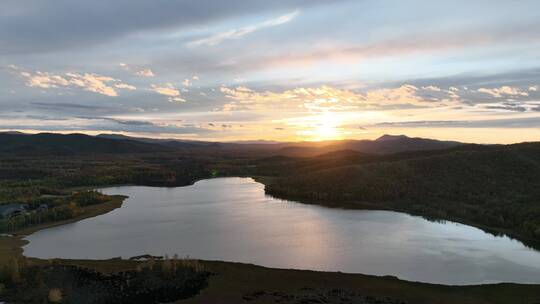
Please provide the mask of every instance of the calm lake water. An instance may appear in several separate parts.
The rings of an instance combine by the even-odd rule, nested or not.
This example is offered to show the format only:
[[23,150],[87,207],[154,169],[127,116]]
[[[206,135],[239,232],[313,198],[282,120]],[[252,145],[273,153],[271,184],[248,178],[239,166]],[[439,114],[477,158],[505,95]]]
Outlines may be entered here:
[[402,213],[383,211],[362,211],[333,209],[275,199],[265,195],[263,185],[249,178],[223,178],[199,181],[193,186],[174,188],[127,186],[103,189],[103,193],[129,195],[122,208],[100,216],[75,223],[40,231],[26,238],[31,242],[23,248],[26,256],[48,258],[56,257],[101,259],[121,256],[128,257],[142,254],[191,256],[202,259],[244,262],[271,267],[320,270],[395,276],[408,280],[458,285],[498,282],[540,283],[540,252],[526,248],[522,243],[505,237],[495,237],[476,228],[450,222],[438,223]]

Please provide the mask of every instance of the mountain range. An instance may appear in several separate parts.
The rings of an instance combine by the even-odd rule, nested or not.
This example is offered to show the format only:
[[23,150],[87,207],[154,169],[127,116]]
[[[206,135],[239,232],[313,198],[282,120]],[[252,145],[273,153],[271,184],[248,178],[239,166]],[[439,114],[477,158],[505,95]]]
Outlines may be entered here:
[[278,155],[294,157],[310,157],[337,151],[348,150],[359,152],[377,154],[389,154],[402,152],[426,150],[440,150],[462,145],[462,143],[453,141],[443,141],[421,138],[413,138],[402,135],[385,135],[375,140],[344,140],[313,142],[283,142],[261,141],[227,142],[192,141],[186,140],[133,137],[116,134],[102,134],[95,136],[91,136],[83,134],[64,134],[46,133],[32,134],[5,132],[0,134],[0,154],[25,155],[54,154],[61,155],[100,154],[123,154],[185,151],[189,152],[200,151],[223,153],[258,153],[262,156],[269,156]]

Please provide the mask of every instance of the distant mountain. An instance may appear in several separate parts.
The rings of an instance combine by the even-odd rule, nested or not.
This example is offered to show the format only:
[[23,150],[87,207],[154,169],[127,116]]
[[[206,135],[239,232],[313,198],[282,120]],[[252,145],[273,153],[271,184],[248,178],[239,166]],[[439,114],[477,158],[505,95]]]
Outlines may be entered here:
[[4,132],[0,132],[0,134],[5,134],[20,135],[28,135],[28,134],[23,132],[17,131],[6,131]]
[[386,134],[376,139],[375,141],[381,142],[386,141],[393,141],[406,140],[410,138],[404,135],[390,135]]
[[48,133],[32,134],[10,134],[2,133],[0,136],[0,153],[14,155],[68,155],[91,154],[118,154],[137,153],[160,152],[172,151],[171,149],[164,146],[123,139],[112,139],[96,137],[80,134],[68,134],[68,135]]
[[218,148],[224,144],[215,142],[197,141],[186,140],[170,139],[147,138],[143,137],[133,137],[117,134],[100,134],[96,137],[103,138],[121,140],[129,140],[139,142],[155,144],[173,149],[179,149],[186,150],[184,149],[192,150],[190,149],[211,148]]
[[376,154],[387,154],[426,150],[438,150],[450,148],[463,145],[463,143],[452,141],[443,141],[421,138],[413,138],[402,135],[384,135],[375,140],[353,140],[333,141],[317,143],[300,143],[284,147],[275,153],[287,156],[306,157],[310,157],[336,151],[345,150]]
[[120,139],[137,141],[141,142],[157,144],[177,149],[186,150],[203,150],[225,152],[238,152],[242,151],[255,152],[253,151],[262,152],[267,152],[276,150],[281,148],[288,144],[280,142],[259,140],[253,141],[221,142],[202,141],[179,139],[163,139],[139,137],[132,137],[119,134],[100,134],[96,137],[112,139]]
[[268,145],[285,144],[287,143],[277,141],[267,140],[244,140],[242,141],[236,141],[228,142],[226,143],[238,144],[257,145]]
[[102,134],[95,136],[91,136],[80,134],[72,134],[66,135],[50,133],[31,134],[8,132],[0,133],[0,153],[29,154],[58,154],[63,155],[93,153],[138,153],[176,151],[191,153],[222,153],[240,156],[258,155],[264,157],[278,156],[297,157],[311,157],[343,150],[373,154],[389,154],[425,150],[438,150],[450,148],[462,145],[462,143],[450,141],[442,141],[420,138],[412,138],[402,135],[385,135],[375,140],[351,140],[312,142],[301,142],[297,143],[266,141],[214,142],[171,139],[162,139],[139,137],[132,137],[119,134]]

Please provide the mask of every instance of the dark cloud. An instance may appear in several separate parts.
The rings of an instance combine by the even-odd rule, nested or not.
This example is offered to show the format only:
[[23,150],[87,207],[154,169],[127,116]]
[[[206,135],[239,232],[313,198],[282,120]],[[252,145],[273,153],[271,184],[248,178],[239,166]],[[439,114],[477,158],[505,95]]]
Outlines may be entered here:
[[499,119],[485,120],[455,120],[433,121],[419,121],[397,122],[386,122],[374,124],[373,126],[380,127],[418,127],[439,128],[482,128],[540,128],[540,117],[530,117],[526,118]]
[[[202,135],[215,132],[215,131],[193,125],[188,126],[184,125],[180,126],[163,124],[156,124],[148,121],[138,120],[127,120],[104,117],[73,117],[79,119],[70,124],[60,124],[56,125],[43,123],[44,124],[37,124],[18,125],[9,123],[9,121],[4,122],[0,122],[0,129],[9,130],[30,130],[53,131],[84,131],[82,130],[99,131],[126,132],[163,134],[165,133]],[[80,120],[87,120],[82,125]],[[68,121],[68,118],[62,120]],[[39,120],[44,120],[40,118]]]
[[63,117],[54,117],[42,115],[34,115],[30,114],[32,115],[26,115],[23,117],[30,119],[40,120],[47,121],[63,121],[68,120],[67,118]]
[[131,126],[154,126],[156,125],[152,123],[147,121],[133,120],[125,120],[113,119],[109,119],[119,124]]
[[277,0],[273,1],[259,0],[246,1],[242,0],[217,1],[213,0],[184,0],[180,1],[130,0],[104,1],[72,0],[7,0],[2,2],[2,16],[0,20],[0,53],[25,53],[49,51],[72,47],[81,47],[103,42],[137,32],[172,27],[178,28],[196,26],[253,13],[259,13],[288,10],[324,4],[333,4],[337,1],[325,0]]
[[[373,43],[357,43],[351,37],[349,42],[343,46],[318,49],[315,45],[311,48],[288,49],[284,51],[277,47],[266,49],[262,51],[255,45],[245,49],[239,55],[237,51],[238,45],[234,48],[219,51],[225,53],[230,60],[223,60],[216,58],[204,61],[203,57],[208,57],[204,50],[200,53],[187,55],[175,53],[157,60],[154,64],[162,66],[175,65],[180,68],[187,66],[191,68],[195,64],[202,64],[196,67],[201,71],[211,71],[215,73],[225,73],[231,71],[248,71],[274,68],[278,66],[288,67],[310,63],[316,63],[328,60],[341,60],[346,59],[353,62],[375,58],[390,57],[398,55],[406,55],[443,53],[453,50],[476,47],[494,46],[501,43],[508,43],[519,44],[540,42],[540,32],[536,30],[540,25],[538,21],[515,25],[511,27],[503,26],[448,31],[442,36],[440,32],[423,34],[414,32],[391,39],[378,41]],[[306,44],[303,33],[295,33],[294,39],[289,38],[286,45]]]
[[[460,87],[460,94],[468,92],[462,88],[466,86],[469,90],[481,87],[499,87],[504,85],[511,86],[528,86],[540,84],[540,67],[536,66],[531,68],[521,69],[496,73],[477,73],[471,72],[442,77],[430,78],[410,79],[408,82],[416,86],[427,86],[431,85],[443,87]],[[400,84],[400,82],[392,82],[385,84],[390,86]]]
[[506,105],[496,105],[492,106],[487,106],[483,107],[486,109],[495,110],[502,110],[520,112],[526,112],[527,110],[527,108],[520,106],[510,105],[512,106]]
[[153,123],[148,121],[140,120],[125,120],[113,118],[105,117],[88,117],[80,116],[75,118],[79,118],[91,120],[100,120],[109,121],[123,125],[132,126],[155,126],[157,125]]
[[64,109],[86,109],[91,110],[106,109],[105,107],[88,105],[77,104],[63,103],[54,103],[36,102],[32,102],[29,104],[34,105],[45,108]]

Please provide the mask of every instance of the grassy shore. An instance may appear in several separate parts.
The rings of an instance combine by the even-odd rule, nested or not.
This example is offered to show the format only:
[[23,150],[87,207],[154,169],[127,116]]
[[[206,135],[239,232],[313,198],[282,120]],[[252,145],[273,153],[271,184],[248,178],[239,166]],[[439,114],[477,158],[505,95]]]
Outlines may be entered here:
[[[242,303],[247,299],[251,299],[250,303],[273,303],[279,299],[283,303],[312,303],[307,299],[317,299],[331,303],[343,303],[327,294],[334,290],[338,290],[346,296],[354,294],[382,299],[387,298],[393,299],[397,303],[459,303],[463,304],[504,303],[540,303],[540,285],[506,284],[481,285],[473,286],[449,286],[402,281],[392,277],[380,277],[357,274],[276,269],[265,268],[259,266],[235,263],[203,261],[205,268],[210,271],[217,274],[210,279],[209,287],[203,290],[200,295],[178,303],[200,304],[205,303]],[[367,303],[386,303],[384,302],[365,302]],[[352,303],[365,303],[358,301]]]

